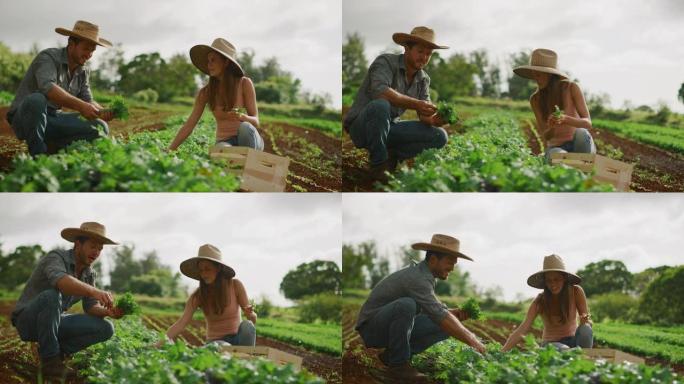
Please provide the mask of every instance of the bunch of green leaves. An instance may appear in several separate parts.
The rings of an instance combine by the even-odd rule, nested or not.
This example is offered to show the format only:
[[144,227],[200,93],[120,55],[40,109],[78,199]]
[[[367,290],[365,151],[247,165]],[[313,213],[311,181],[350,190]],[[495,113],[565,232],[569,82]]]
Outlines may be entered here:
[[462,304],[461,309],[465,311],[468,315],[470,319],[474,320],[478,320],[482,318],[482,313],[479,304],[476,299],[471,297],[466,300],[464,304]]
[[234,112],[240,114],[246,114],[247,112],[246,108],[242,107],[235,107],[231,110]]
[[562,113],[558,105],[555,105],[554,108],[553,116],[557,119],[561,117],[562,115]]
[[140,311],[140,307],[130,292],[127,292],[122,295],[118,297],[115,303],[115,306],[120,309],[123,313],[125,315],[139,314],[141,310]]
[[458,116],[456,112],[455,106],[454,104],[442,101],[438,103],[437,108],[437,114],[445,121],[449,124],[455,124],[458,120]]
[[484,114],[464,122],[465,134],[450,136],[448,144],[443,149],[433,149],[424,151],[416,157],[412,168],[402,168],[393,175],[384,189],[388,191],[414,192],[418,191],[439,192],[462,191],[504,191],[508,192],[539,191],[610,191],[614,188],[608,184],[598,184],[588,175],[576,169],[564,166],[549,166],[541,156],[534,156],[527,145],[527,141],[515,118],[509,114],[496,112]]
[[622,364],[609,363],[604,361],[592,361],[582,356],[581,348],[560,352],[550,345],[543,349],[535,348],[525,351],[514,349],[508,352],[502,352],[500,343],[491,343],[486,345],[486,354],[482,355],[464,344],[453,339],[449,339],[433,346],[424,352],[414,356],[412,362],[415,367],[425,372],[433,379],[446,383],[490,383],[513,384],[574,383],[677,383],[678,378],[670,369],[658,366],[636,365],[628,363]]
[[237,359],[221,353],[216,345],[192,348],[180,341],[157,348],[151,346],[163,336],[147,328],[138,316],[117,320],[115,335],[106,342],[96,344],[74,355],[73,362],[86,382],[107,384],[112,383],[184,383],[188,384],[201,383],[234,383],[255,384],[268,383],[323,384],[322,380],[305,371],[295,371],[291,365],[279,366],[268,360],[263,359],[249,360]]
[[111,99],[111,101],[109,106],[109,110],[113,112],[114,118],[122,120],[127,120],[129,116],[129,112],[128,105],[125,99],[121,96],[116,96]]

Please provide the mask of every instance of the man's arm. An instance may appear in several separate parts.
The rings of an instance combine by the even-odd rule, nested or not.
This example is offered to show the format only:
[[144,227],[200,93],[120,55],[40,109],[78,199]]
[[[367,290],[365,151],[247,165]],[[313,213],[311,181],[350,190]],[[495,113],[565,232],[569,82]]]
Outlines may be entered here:
[[78,111],[86,118],[91,120],[100,117],[98,116],[99,110],[95,105],[84,101],[72,95],[67,92],[57,84],[53,84],[47,94],[48,99],[54,103],[61,106]]
[[97,289],[97,288],[82,282],[70,275],[64,275],[58,280],[56,284],[59,291],[67,295],[78,296],[85,296],[94,298],[100,302],[105,308],[111,308],[113,305],[113,300],[110,293]]
[[115,307],[108,309],[104,307],[100,304],[97,304],[90,307],[86,312],[87,314],[98,317],[103,318],[107,316],[117,319],[123,317],[123,312],[119,308]]
[[462,325],[462,324],[452,312],[448,312],[439,325],[447,334],[467,344],[481,353],[485,353],[485,346],[479,341],[475,335]]
[[432,115],[436,114],[436,107],[431,102],[414,98],[400,93],[391,88],[388,88],[380,94],[380,98],[387,100],[391,104],[400,108],[416,110],[422,122],[424,117],[425,118],[432,120]]

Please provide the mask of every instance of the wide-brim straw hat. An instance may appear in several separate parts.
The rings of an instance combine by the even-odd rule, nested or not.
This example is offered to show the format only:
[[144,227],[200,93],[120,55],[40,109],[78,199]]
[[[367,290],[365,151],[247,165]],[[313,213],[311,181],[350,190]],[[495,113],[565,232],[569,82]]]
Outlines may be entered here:
[[217,263],[225,272],[227,276],[231,278],[235,276],[235,271],[222,260],[222,255],[220,250],[214,246],[209,244],[205,244],[200,247],[196,256],[183,261],[180,266],[181,273],[195,280],[200,280],[198,263],[202,260],[208,260]]
[[61,236],[66,240],[73,243],[79,237],[85,237],[99,241],[103,244],[110,244],[114,245],[118,244],[106,236],[106,229],[104,225],[96,222],[83,222],[79,228],[66,228],[61,231]]
[[409,34],[398,32],[393,34],[392,38],[394,42],[400,45],[405,46],[407,42],[412,42],[421,43],[426,45],[433,49],[446,49],[450,47],[446,46],[440,45],[435,42],[436,40],[435,32],[430,28],[422,26],[414,27]]
[[237,51],[234,45],[228,41],[222,38],[216,38],[210,46],[201,44],[193,46],[190,50],[190,55],[192,63],[205,74],[209,75],[207,54],[211,51],[213,51],[221,55],[234,63],[239,71],[241,76],[244,76],[244,71],[237,60]]
[[412,244],[412,248],[416,250],[433,251],[469,260],[473,261],[473,259],[466,255],[460,252],[460,241],[453,237],[441,234],[434,234],[431,239],[430,243],[421,242]]
[[535,72],[541,72],[551,74],[555,74],[565,79],[569,77],[558,69],[558,57],[555,51],[547,49],[535,49],[530,56],[530,64],[517,67],[513,69],[514,73],[524,78],[533,79],[532,74]]
[[103,38],[99,37],[99,29],[98,25],[82,20],[78,20],[74,25],[73,29],[69,30],[69,29],[59,27],[55,29],[55,32],[62,35],[76,37],[82,39],[87,40],[96,44],[105,47],[111,47],[113,43]]
[[554,254],[544,257],[543,264],[543,269],[531,275],[527,280],[527,284],[535,288],[544,289],[546,284],[545,283],[544,274],[547,272],[558,272],[563,273],[567,276],[568,284],[573,285],[578,284],[582,281],[580,277],[566,270],[564,263],[560,256]]

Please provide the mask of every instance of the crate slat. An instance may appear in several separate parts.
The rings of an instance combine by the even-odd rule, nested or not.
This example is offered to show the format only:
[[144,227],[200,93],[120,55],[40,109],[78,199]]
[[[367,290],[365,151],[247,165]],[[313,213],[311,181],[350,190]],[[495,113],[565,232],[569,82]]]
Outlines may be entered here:
[[618,191],[629,191],[634,165],[605,157],[597,154],[579,153],[555,153],[551,154],[551,165],[564,164],[576,168],[584,172],[594,172],[594,179],[600,182],[612,184]]
[[227,172],[240,176],[242,178],[241,189],[249,191],[260,192],[280,192],[284,191],[287,184],[286,181],[290,159],[265,152],[255,150],[251,148],[219,145],[210,148],[210,157],[214,160],[225,161]]

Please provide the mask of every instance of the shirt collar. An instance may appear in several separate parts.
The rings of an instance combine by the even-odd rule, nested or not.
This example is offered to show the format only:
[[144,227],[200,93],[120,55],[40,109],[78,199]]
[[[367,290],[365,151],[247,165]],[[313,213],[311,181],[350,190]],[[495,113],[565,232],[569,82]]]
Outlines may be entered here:
[[434,282],[435,280],[435,278],[431,271],[430,271],[426,260],[422,260],[417,266],[420,272],[425,274],[426,275]]

